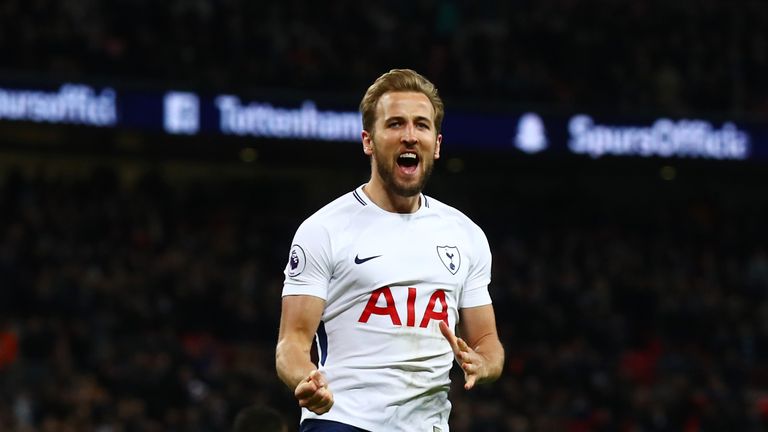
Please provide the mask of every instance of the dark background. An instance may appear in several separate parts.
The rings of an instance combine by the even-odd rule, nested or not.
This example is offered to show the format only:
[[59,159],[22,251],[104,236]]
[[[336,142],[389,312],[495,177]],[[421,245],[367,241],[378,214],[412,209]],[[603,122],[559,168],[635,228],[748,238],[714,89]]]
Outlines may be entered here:
[[[238,410],[254,403],[277,407],[295,431],[299,413],[290,391],[275,378],[274,356],[284,264],[293,233],[303,219],[330,200],[366,181],[370,170],[359,144],[225,138],[216,136],[175,137],[149,132],[0,122],[0,431],[228,431]],[[585,158],[563,155],[529,156],[476,146],[445,146],[426,193],[463,210],[485,230],[494,254],[492,293],[507,359],[501,380],[468,393],[454,385],[453,431],[762,431],[768,429],[768,331],[765,163],[679,159]],[[530,110],[566,115],[578,111],[628,116],[672,116],[768,123],[768,3],[761,1],[519,1],[251,2],[237,0],[70,2],[8,0],[0,6],[0,79],[39,87],[69,81],[151,90],[173,88],[254,96],[269,93],[294,98],[326,98],[355,106],[371,81],[392,67],[413,67],[438,84],[448,108],[491,113]]]

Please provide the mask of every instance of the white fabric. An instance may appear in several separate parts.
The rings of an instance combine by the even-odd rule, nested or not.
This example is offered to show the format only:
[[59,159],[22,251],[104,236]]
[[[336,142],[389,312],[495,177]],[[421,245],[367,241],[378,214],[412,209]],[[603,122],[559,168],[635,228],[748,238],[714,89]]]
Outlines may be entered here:
[[486,237],[480,228],[458,210],[421,194],[419,210],[411,214],[389,213],[368,200],[361,186],[327,205],[306,220],[296,232],[286,268],[283,295],[313,295],[327,300],[317,340],[321,361],[320,369],[327,378],[336,403],[329,412],[320,417],[303,408],[302,419],[315,418],[337,421],[372,431],[448,431],[448,419],[451,406],[448,400],[449,374],[454,358],[449,344],[439,331],[438,323],[445,314],[450,328],[455,329],[459,309],[490,304],[491,300],[487,287],[490,281],[491,255]]

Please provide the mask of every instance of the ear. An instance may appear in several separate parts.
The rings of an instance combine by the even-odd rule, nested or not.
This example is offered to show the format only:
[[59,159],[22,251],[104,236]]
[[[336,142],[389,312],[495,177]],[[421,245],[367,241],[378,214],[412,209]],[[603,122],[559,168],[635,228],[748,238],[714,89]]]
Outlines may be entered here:
[[363,151],[365,155],[371,156],[373,153],[373,141],[372,136],[368,131],[364,130],[362,132],[362,137]]
[[438,134],[436,140],[434,159],[439,159],[442,139],[442,134]]

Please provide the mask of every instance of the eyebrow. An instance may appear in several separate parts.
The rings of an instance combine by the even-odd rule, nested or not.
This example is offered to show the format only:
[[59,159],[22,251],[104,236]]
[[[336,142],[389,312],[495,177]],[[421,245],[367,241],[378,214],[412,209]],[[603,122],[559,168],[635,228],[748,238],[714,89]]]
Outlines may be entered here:
[[[406,120],[406,116],[398,115],[394,115],[384,119],[385,122],[388,122],[392,120]],[[419,115],[414,117],[414,121],[426,121],[432,124],[433,120],[428,117],[423,116]]]

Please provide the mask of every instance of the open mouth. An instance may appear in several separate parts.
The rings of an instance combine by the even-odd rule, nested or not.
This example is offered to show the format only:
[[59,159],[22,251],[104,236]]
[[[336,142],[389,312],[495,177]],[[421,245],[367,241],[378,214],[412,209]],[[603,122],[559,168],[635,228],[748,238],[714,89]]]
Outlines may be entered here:
[[399,155],[397,159],[397,164],[401,171],[407,174],[411,174],[415,173],[419,163],[419,158],[417,154],[412,152],[406,152]]

